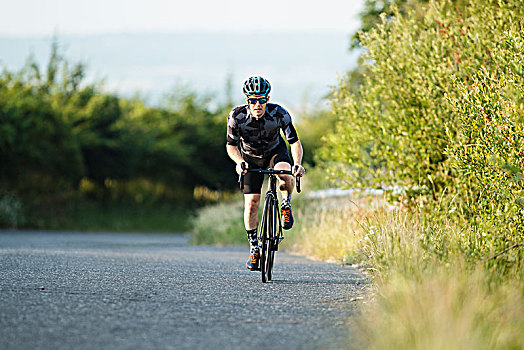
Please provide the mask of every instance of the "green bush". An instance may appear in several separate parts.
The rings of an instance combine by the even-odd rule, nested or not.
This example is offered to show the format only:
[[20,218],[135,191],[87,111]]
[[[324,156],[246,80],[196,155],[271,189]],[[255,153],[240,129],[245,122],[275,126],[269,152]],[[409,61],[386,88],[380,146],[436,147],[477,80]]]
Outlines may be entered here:
[[524,55],[524,39],[522,35],[524,10],[520,9],[520,18],[514,18],[514,23],[510,17],[502,18],[491,12],[487,12],[481,20],[486,31],[502,22],[505,30],[497,39],[497,44],[492,53],[492,59],[489,65],[484,65],[467,81],[456,81],[459,94],[449,100],[456,109],[460,123],[461,143],[453,144],[449,152],[462,176],[473,178],[479,190],[477,200],[473,203],[471,213],[479,229],[484,232],[494,232],[484,240],[497,252],[524,242],[524,185],[523,181],[524,161],[524,73],[523,69]]
[[[46,191],[63,181],[75,183],[82,175],[82,167],[80,150],[71,134],[71,127],[63,121],[61,113],[53,108],[52,100],[43,85],[34,81],[39,75],[38,71],[30,70],[21,72],[17,77],[9,74],[0,75],[0,180],[5,190],[25,192],[48,185]],[[53,177],[54,181],[48,182],[49,178]]]
[[[404,191],[398,200],[425,211],[430,221],[439,216],[460,216],[471,222],[476,229],[464,243],[464,248],[474,255],[492,254],[494,249],[507,247],[516,242],[522,242],[520,216],[521,190],[522,70],[522,47],[523,9],[519,0],[500,2],[473,1],[462,13],[446,2],[430,4],[423,19],[412,11],[402,15],[394,9],[391,17],[382,16],[382,22],[377,28],[359,36],[366,52],[362,61],[365,67],[362,85],[357,91],[350,84],[349,78],[341,79],[334,93],[333,108],[339,119],[335,132],[328,136],[322,154],[326,162],[331,162],[331,172],[347,187],[372,186],[400,186]],[[499,244],[493,246],[486,237],[496,238],[492,227],[505,232]],[[496,225],[484,225],[488,221]]]
[[443,35],[441,27],[443,18],[457,19],[458,15],[442,14],[437,6],[431,6],[422,22],[413,14],[403,17],[397,12],[393,20],[382,15],[383,22],[378,28],[360,37],[366,50],[363,61],[367,68],[362,87],[356,95],[343,78],[334,94],[333,109],[340,119],[336,132],[327,138],[327,146],[324,152],[326,159],[330,154],[339,165],[333,170],[351,186],[376,184],[383,185],[400,185],[407,189],[421,189],[424,194],[435,196],[453,181],[445,151],[451,137],[456,136],[455,115],[446,97],[453,93],[451,75],[464,76],[475,70],[476,64],[486,58],[485,48],[479,47],[473,54],[475,60],[466,64],[458,64],[454,44]]

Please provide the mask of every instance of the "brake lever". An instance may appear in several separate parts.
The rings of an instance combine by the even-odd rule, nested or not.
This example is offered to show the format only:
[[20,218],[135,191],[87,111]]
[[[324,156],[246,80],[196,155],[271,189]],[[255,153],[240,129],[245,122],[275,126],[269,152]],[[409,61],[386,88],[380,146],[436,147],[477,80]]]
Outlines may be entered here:
[[244,186],[244,170],[246,169],[245,164],[245,162],[242,162],[241,164],[241,168],[242,170],[239,176],[238,182],[240,185],[240,190],[242,190],[243,192]]

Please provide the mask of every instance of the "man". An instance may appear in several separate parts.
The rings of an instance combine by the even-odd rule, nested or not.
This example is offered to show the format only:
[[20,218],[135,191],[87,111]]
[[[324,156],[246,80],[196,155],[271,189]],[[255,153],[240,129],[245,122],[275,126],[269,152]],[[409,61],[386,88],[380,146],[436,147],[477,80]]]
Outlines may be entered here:
[[[259,252],[257,233],[257,228],[259,223],[258,212],[261,196],[261,189],[264,178],[264,174],[247,172],[242,170],[242,162],[246,168],[266,168],[270,167],[280,170],[293,170],[293,176],[304,176],[305,170],[301,165],[303,154],[303,148],[299,140],[290,115],[284,108],[276,104],[268,103],[271,86],[267,80],[259,76],[249,77],[244,83],[243,90],[247,104],[235,107],[228,116],[227,135],[227,152],[229,156],[236,164],[236,171],[240,175],[243,171],[245,175],[243,192],[245,200],[244,213],[244,223],[250,245],[250,256],[247,262],[247,268],[251,270],[258,270]],[[282,196],[281,215],[284,229],[290,229],[293,223],[290,200],[294,185],[294,178],[290,175],[279,175],[279,186]],[[289,143],[294,163],[291,162],[286,145],[280,133],[281,129]]]

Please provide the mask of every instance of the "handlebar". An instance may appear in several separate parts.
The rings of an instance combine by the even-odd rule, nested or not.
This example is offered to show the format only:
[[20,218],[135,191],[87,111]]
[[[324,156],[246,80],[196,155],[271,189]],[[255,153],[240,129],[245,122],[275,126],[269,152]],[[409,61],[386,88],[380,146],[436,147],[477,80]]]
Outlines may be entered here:
[[[248,172],[255,172],[270,175],[293,175],[292,171],[286,170],[264,169],[255,169],[245,168],[245,164],[243,162],[241,165],[242,170],[246,170]],[[298,193],[302,192],[301,191],[301,184],[300,182],[301,176],[296,176],[296,188]],[[243,190],[244,186],[244,174],[240,174],[239,177],[238,181],[240,184],[240,189]]]

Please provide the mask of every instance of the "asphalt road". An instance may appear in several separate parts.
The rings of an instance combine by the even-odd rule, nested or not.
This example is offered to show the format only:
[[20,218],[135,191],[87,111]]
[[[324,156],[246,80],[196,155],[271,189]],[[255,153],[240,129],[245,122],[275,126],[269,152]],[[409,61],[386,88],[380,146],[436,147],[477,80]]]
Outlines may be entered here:
[[246,349],[345,349],[352,343],[346,322],[351,316],[365,288],[363,276],[354,268],[314,261],[277,251],[273,282],[264,284],[260,280],[260,273],[247,270],[244,265],[248,255],[247,247],[187,246],[188,237],[180,234],[115,234],[91,233],[24,232],[0,231],[0,349]]

